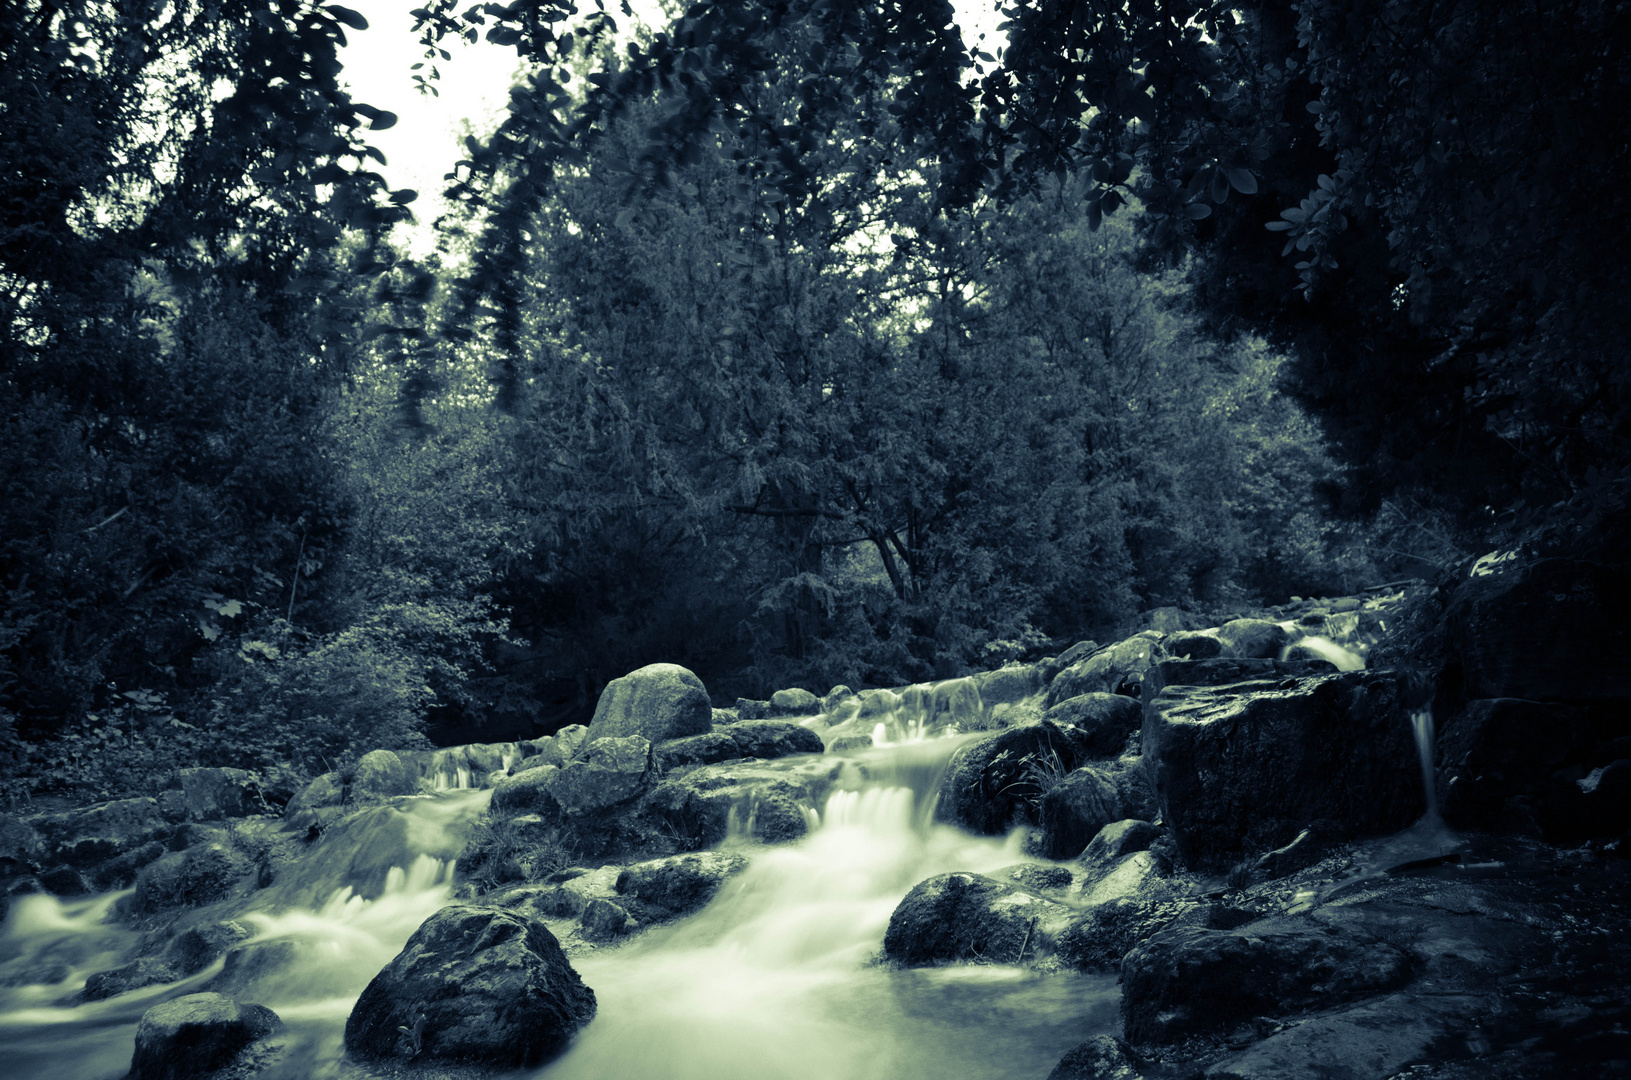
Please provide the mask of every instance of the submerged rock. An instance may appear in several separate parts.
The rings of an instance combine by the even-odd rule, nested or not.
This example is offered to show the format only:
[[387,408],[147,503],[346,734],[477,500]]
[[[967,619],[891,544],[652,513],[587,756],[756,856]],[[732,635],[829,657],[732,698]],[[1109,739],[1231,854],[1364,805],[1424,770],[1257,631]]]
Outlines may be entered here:
[[126,1080],[187,1080],[204,1077],[231,1064],[246,1047],[276,1031],[282,1023],[273,1011],[256,1004],[240,1004],[218,993],[195,993],[156,1005],[143,1014],[137,1028],[131,1069]]
[[1010,964],[1051,952],[1053,938],[1070,920],[1069,908],[1003,882],[972,873],[948,873],[931,878],[915,886],[893,911],[884,940],[883,957],[908,967],[958,961],[975,961]]
[[708,695],[702,681],[688,669],[674,664],[660,663],[648,665],[608,683],[598,701],[589,729],[590,740],[636,736],[654,743],[673,738],[707,733],[712,730],[713,714]]
[[1410,956],[1401,949],[1379,941],[1358,938],[1334,928],[1301,926],[1250,931],[1177,928],[1165,931],[1132,949],[1122,961],[1122,1012],[1127,1037],[1134,1042],[1169,1042],[1185,1035],[1220,1030],[1259,1015],[1277,1015],[1294,1010],[1329,1007],[1358,996],[1398,988],[1410,977]]
[[350,1052],[369,1058],[426,1058],[468,1061],[497,1068],[529,1068],[559,1054],[595,1013],[595,996],[568,962],[553,934],[539,921],[517,912],[453,904],[435,913],[413,934],[400,954],[367,985],[346,1022],[345,1045]]

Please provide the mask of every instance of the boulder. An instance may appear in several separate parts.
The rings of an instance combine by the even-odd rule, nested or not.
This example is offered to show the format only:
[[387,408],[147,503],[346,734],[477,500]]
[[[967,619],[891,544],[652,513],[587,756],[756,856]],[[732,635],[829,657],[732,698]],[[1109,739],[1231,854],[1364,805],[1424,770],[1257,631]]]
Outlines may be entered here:
[[1337,671],[1336,665],[1324,660],[1281,660],[1262,658],[1215,657],[1206,659],[1163,660],[1146,681],[1146,701],[1153,700],[1159,690],[1169,685],[1217,687],[1256,680],[1279,681]]
[[725,880],[747,867],[747,860],[739,855],[727,852],[707,851],[648,861],[629,866],[620,872],[615,883],[616,893],[638,902],[645,910],[646,922],[688,914],[704,906],[718,891]]
[[1015,704],[1042,691],[1045,685],[1041,665],[1013,663],[998,669],[971,676],[983,704],[988,709],[1000,704]]
[[1046,1080],[1143,1080],[1125,1046],[1111,1036],[1099,1035],[1069,1050],[1049,1075]]
[[42,871],[36,877],[38,883],[47,892],[58,897],[75,897],[84,895],[89,891],[89,887],[80,872],[66,865],[59,865]]
[[562,809],[553,792],[554,777],[562,770],[555,765],[542,765],[520,772],[495,784],[489,807],[493,817],[502,818],[528,814],[538,814],[547,819],[557,818]]
[[1070,869],[1062,866],[1032,863],[1023,864],[998,873],[1017,884],[1022,888],[1029,891],[1056,891],[1068,889],[1074,879]]
[[357,764],[349,788],[349,795],[352,801],[361,803],[411,794],[417,792],[417,785],[396,753],[390,750],[378,749],[363,755]]
[[1137,897],[1146,893],[1163,875],[1163,868],[1157,856],[1146,850],[1128,854],[1112,864],[1108,870],[1084,879],[1081,903],[1089,907]]
[[1128,816],[1121,803],[1116,785],[1110,770],[1103,766],[1088,765],[1073,771],[1043,793],[1037,805],[1037,814],[1040,833],[1035,843],[1036,853],[1045,858],[1060,860],[1076,858],[1105,826]]
[[303,830],[321,821],[323,811],[343,805],[345,792],[339,773],[331,771],[318,776],[298,792],[285,807],[284,816],[287,826],[292,829]]
[[1198,631],[1177,633],[1170,636],[1163,641],[1162,648],[1166,656],[1178,659],[1205,659],[1219,656],[1223,649],[1223,642],[1215,632]]
[[553,738],[567,761],[577,757],[590,737],[589,729],[586,725],[572,724],[557,730]]
[[961,730],[976,730],[983,726],[985,715],[985,707],[977,682],[971,678],[957,678],[938,683],[930,690],[927,720],[934,725],[955,725]]
[[859,695],[861,706],[857,715],[861,721],[882,721],[902,706],[902,697],[891,690],[884,689],[863,690]]
[[174,780],[185,802],[188,818],[194,822],[244,817],[260,813],[267,809],[253,774],[243,769],[200,767],[178,769]]
[[641,803],[641,815],[658,832],[689,848],[711,847],[724,839],[733,819],[738,827],[767,842],[778,842],[803,836],[808,827],[805,808],[813,806],[821,793],[812,787],[810,777],[747,760],[703,766],[658,784]]
[[820,709],[822,713],[830,716],[844,703],[856,697],[855,693],[849,686],[840,684],[833,687],[820,699]]
[[1087,740],[1088,754],[1097,757],[1112,757],[1121,753],[1130,735],[1140,729],[1143,710],[1138,699],[1119,694],[1101,693],[1084,694],[1066,699],[1048,709],[1045,717],[1056,724],[1075,726]]
[[1631,721],[1622,709],[1498,698],[1473,700],[1442,724],[1437,741],[1440,808],[1446,822],[1458,828],[1521,833],[1571,845],[1590,838],[1620,836],[1631,824],[1621,801],[1598,796],[1602,772],[1592,781],[1593,771],[1606,769],[1619,757],[1631,756]]
[[1044,684],[1050,683],[1062,671],[1087,658],[1100,648],[1097,642],[1090,640],[1076,643],[1055,657],[1042,660],[1037,665]]
[[815,731],[790,722],[770,720],[741,722],[728,726],[725,733],[734,741],[737,751],[732,757],[768,759],[803,753],[823,753],[825,749],[822,739]]
[[1224,655],[1241,658],[1277,658],[1290,641],[1287,631],[1277,623],[1262,619],[1243,618],[1229,621],[1218,628],[1216,634],[1222,645]]
[[774,692],[770,700],[770,716],[775,717],[800,717],[816,715],[821,711],[821,702],[813,692],[800,688],[789,688]]
[[505,893],[495,901],[501,907],[533,917],[580,918],[594,900],[617,900],[616,882],[623,870],[621,866],[610,865],[594,870],[571,868],[552,875],[545,884],[525,886]]
[[1145,679],[1155,663],[1155,643],[1148,638],[1136,636],[1097,651],[1060,672],[1050,684],[1045,701],[1046,706],[1050,708],[1067,699],[1089,693],[1109,693],[1141,698],[1146,696],[1143,689]]
[[39,868],[46,846],[39,834],[33,827],[16,815],[10,814],[0,814],[0,878],[21,874],[30,873]]
[[1069,908],[995,879],[971,873],[946,873],[915,885],[893,912],[884,938],[883,957],[908,967],[960,961],[977,961],[1009,964],[1051,953],[1052,939],[1070,920]]
[[166,817],[155,798],[128,798],[70,811],[37,815],[25,820],[39,837],[38,859],[41,865],[65,864],[77,868],[88,868],[140,847],[153,840],[166,841],[175,834],[175,823]]
[[607,684],[599,699],[589,727],[589,739],[596,740],[635,736],[655,744],[668,739],[707,733],[712,730],[712,709],[704,684],[691,671],[679,665],[659,663],[645,666]]
[[609,808],[636,798],[645,790],[652,762],[650,743],[642,736],[596,738],[586,745],[583,756],[548,777],[548,791],[567,815],[583,815]]
[[665,772],[691,765],[710,764],[734,759],[743,756],[736,739],[728,732],[718,731],[676,739],[666,740],[655,747],[653,753],[654,759],[660,771]]
[[1252,683],[1213,688],[1169,686],[1151,703],[1142,732],[1143,757],[1165,821],[1187,863],[1198,868],[1224,869],[1247,853],[1282,847],[1312,822],[1323,819],[1335,839],[1401,829],[1423,813],[1425,800],[1401,679],[1388,672],[1361,671],[1287,680],[1271,685]]
[[466,905],[450,905],[431,915],[409,939],[403,950],[366,987],[347,1020],[344,1039],[348,1051],[364,1058],[424,1058],[465,1061],[498,1069],[531,1068],[559,1054],[595,1013],[595,996],[569,964],[558,943],[542,922],[520,913]]
[[1112,822],[1103,826],[1087,845],[1079,860],[1083,865],[1098,870],[1107,869],[1126,856],[1134,853],[1148,850],[1153,842],[1166,831],[1148,821],[1128,818]]
[[587,903],[579,918],[583,935],[587,940],[604,942],[630,933],[639,928],[640,922],[623,905],[608,899],[594,898]]
[[961,747],[952,759],[942,781],[936,808],[937,820],[991,836],[1004,832],[1018,824],[1036,822],[1035,802],[1053,777],[1070,773],[1091,756],[1086,738],[1075,730],[1045,720],[1039,724],[1010,729]]
[[137,877],[134,892],[129,901],[133,910],[139,913],[150,913],[177,906],[199,906],[231,897],[255,869],[245,856],[223,843],[206,843],[166,855],[144,868]]
[[1298,926],[1268,929],[1261,932],[1180,927],[1164,931],[1128,952],[1122,964],[1122,1014],[1127,1037],[1133,1042],[1170,1042],[1186,1035],[1223,1030],[1256,1016],[1331,1006],[1359,996],[1397,988],[1410,977],[1410,956],[1400,948],[1329,927]]
[[91,882],[98,891],[105,891],[126,888],[132,884],[140,870],[165,855],[168,850],[163,843],[154,840],[98,865],[89,872]]
[[1152,891],[1121,896],[1095,906],[1072,921],[1060,934],[1056,943],[1057,955],[1063,964],[1076,970],[1092,972],[1120,972],[1124,958],[1135,946],[1174,926],[1210,926],[1209,907],[1195,901]]
[[127,1080],[187,1080],[204,1077],[232,1063],[245,1048],[275,1032],[282,1024],[274,1012],[260,1005],[238,1003],[220,994],[196,992],[156,1005],[143,1014],[136,1030],[134,1055]]
[[772,715],[770,702],[753,699],[738,698],[735,708],[737,719],[742,720],[768,719]]
[[1625,615],[1631,608],[1631,572],[1624,567],[1555,557],[1522,564],[1517,559],[1503,564],[1497,572],[1471,577],[1456,588],[1445,615],[1448,643],[1458,663],[1467,698],[1517,698],[1539,701],[1623,704],[1631,695],[1631,630]]

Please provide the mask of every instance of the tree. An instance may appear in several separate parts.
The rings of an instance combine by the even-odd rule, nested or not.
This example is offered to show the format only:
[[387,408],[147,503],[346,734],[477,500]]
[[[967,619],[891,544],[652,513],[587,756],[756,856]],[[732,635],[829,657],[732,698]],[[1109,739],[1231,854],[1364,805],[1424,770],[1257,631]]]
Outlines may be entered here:
[[[854,5],[825,0],[705,0],[595,81],[581,108],[564,91],[564,61],[583,39],[555,28],[568,6],[543,1],[455,14],[455,0],[437,0],[421,16],[428,37],[454,30],[511,42],[540,65],[529,107],[513,113],[492,143],[473,152],[462,193],[493,208],[496,237],[526,213],[559,164],[573,159],[633,103],[661,89],[667,111],[637,156],[647,183],[659,186],[721,131],[733,134],[742,167],[802,205],[822,201],[819,162],[800,151],[859,102],[881,98],[915,160],[935,163],[937,206],[955,212],[988,193],[1011,199],[1059,172],[1081,171],[1092,180],[1084,201],[1094,221],[1136,198],[1154,254],[1197,253],[1198,299],[1218,332],[1258,332],[1294,354],[1286,382],[1321,418],[1348,463],[1352,507],[1365,510],[1393,487],[1427,493],[1475,523],[1519,497],[1547,503],[1631,462],[1626,402],[1628,316],[1624,273],[1627,83],[1617,74],[1631,15],[1618,0],[1584,0],[1564,10],[1533,0],[1423,5],[1403,0],[1319,0],[1301,5],[1038,0],[1006,7],[1008,46],[999,58],[965,48],[944,0]],[[794,57],[792,116],[750,90],[794,34],[806,45]],[[502,268],[489,257],[475,280],[489,283]],[[485,189],[482,179],[503,173],[519,182]]]
[[[324,384],[345,372],[359,289],[333,244],[348,227],[370,238],[405,215],[412,192],[386,193],[359,133],[366,121],[382,127],[394,118],[348,99],[337,83],[336,47],[362,18],[349,10],[296,0],[266,4],[173,2],[8,4],[0,21],[0,421],[0,489],[6,526],[0,553],[0,720],[14,716],[29,738],[60,729],[120,693],[165,691],[197,678],[188,665],[253,604],[287,617],[297,614],[297,593],[338,533],[339,502],[321,464],[319,403]],[[377,250],[365,240],[358,263],[373,262]]]

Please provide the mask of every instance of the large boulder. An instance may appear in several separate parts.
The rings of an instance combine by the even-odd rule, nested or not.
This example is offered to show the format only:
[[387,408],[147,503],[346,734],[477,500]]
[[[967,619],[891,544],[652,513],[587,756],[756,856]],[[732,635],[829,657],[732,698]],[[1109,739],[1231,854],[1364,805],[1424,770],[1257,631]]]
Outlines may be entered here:
[[1170,1042],[1186,1035],[1222,1030],[1258,1015],[1276,1015],[1303,1009],[1324,1008],[1359,996],[1397,988],[1410,977],[1410,954],[1394,946],[1329,927],[1295,926],[1267,928],[1254,933],[1250,926],[1233,931],[1179,926],[1162,932],[1128,952],[1122,964],[1122,1012],[1127,1039],[1136,1042]]
[[1445,616],[1448,638],[1468,698],[1518,698],[1539,701],[1622,703],[1631,697],[1631,628],[1625,615],[1631,608],[1631,575],[1625,567],[1559,558],[1526,563],[1508,562],[1497,572],[1471,577],[1456,588]]
[[139,913],[151,913],[177,906],[198,906],[231,897],[254,871],[254,867],[245,856],[225,843],[206,843],[166,855],[144,868],[137,877],[135,890],[129,902],[133,910]]
[[1155,642],[1143,636],[1136,636],[1097,651],[1060,672],[1050,683],[1045,702],[1049,708],[1067,699],[1089,693],[1109,693],[1141,698],[1145,697],[1144,682],[1155,662]]
[[62,863],[75,868],[86,868],[136,849],[153,840],[166,841],[176,833],[175,822],[166,816],[158,800],[151,798],[128,798],[70,811],[37,815],[26,820],[40,838],[39,862],[43,865]]
[[134,1056],[126,1080],[190,1080],[205,1077],[233,1063],[246,1047],[272,1034],[281,1026],[278,1016],[265,1006],[238,1003],[220,994],[196,992],[156,1005],[143,1014],[136,1030]]
[[816,715],[821,711],[821,701],[813,692],[800,688],[789,688],[777,691],[771,696],[769,714],[773,717],[800,717]]
[[1092,756],[1087,738],[1075,730],[1045,720],[1038,724],[1010,729],[965,746],[955,754],[943,778],[935,815],[943,822],[988,835],[1000,834],[1019,824],[1036,824],[1036,802],[1054,777],[1070,773]]
[[807,809],[814,806],[822,792],[812,785],[812,777],[747,760],[701,766],[679,777],[664,779],[641,802],[641,816],[655,831],[686,847],[711,847],[724,839],[733,821],[738,829],[766,842],[782,842],[803,836],[809,827]]
[[1162,641],[1162,651],[1169,657],[1180,659],[1204,659],[1220,656],[1223,650],[1223,643],[1216,632],[1196,631],[1187,631],[1171,635]]
[[1331,839],[1378,833],[1401,828],[1424,813],[1425,798],[1402,680],[1391,673],[1362,671],[1215,688],[1168,686],[1147,711],[1142,737],[1144,759],[1165,819],[1186,861],[1198,868],[1224,869],[1246,854],[1282,847],[1316,820]]
[[399,756],[391,750],[379,749],[363,755],[357,764],[349,788],[349,795],[353,802],[375,801],[415,793],[418,787],[415,778],[411,777]]
[[345,1045],[349,1052],[368,1058],[424,1058],[463,1061],[504,1069],[532,1067],[559,1054],[595,1013],[595,996],[572,967],[544,923],[517,912],[454,904],[431,915],[410,938],[401,953],[369,983],[350,1014],[345,1027]]
[[554,780],[561,770],[558,766],[546,764],[527,769],[503,780],[494,786],[489,808],[493,817],[502,819],[526,814],[538,814],[550,819],[558,816],[561,810],[553,791]]
[[667,740],[657,745],[653,752],[655,761],[660,771],[666,772],[687,766],[718,763],[744,756],[732,734],[727,730]]
[[1121,753],[1129,736],[1140,729],[1143,711],[1139,700],[1125,695],[1097,692],[1078,695],[1064,700],[1048,709],[1045,718],[1061,725],[1072,725],[1084,734],[1090,755],[1100,757],[1112,757]]
[[737,751],[732,757],[771,759],[796,754],[824,752],[825,748],[821,737],[813,730],[785,721],[764,720],[742,722],[730,725],[723,731],[734,741]]
[[549,776],[549,791],[565,814],[579,816],[603,810],[634,799],[645,790],[652,763],[650,742],[638,736],[596,738],[586,746],[582,756]]
[[1071,772],[1043,793],[1037,805],[1039,835],[1035,843],[1036,853],[1046,858],[1058,860],[1071,859],[1081,854],[1095,836],[1106,826],[1130,816],[1122,803],[1111,769],[1102,765],[1088,765]]
[[1044,689],[1043,671],[1040,665],[1015,663],[971,677],[983,704],[988,709],[1000,704],[1016,704]]
[[960,961],[975,961],[1012,964],[1051,953],[1053,938],[1070,922],[1070,909],[1010,884],[972,873],[948,873],[931,878],[915,886],[893,911],[884,940],[884,958],[907,967]]
[[1216,636],[1222,644],[1224,654],[1231,657],[1244,658],[1277,658],[1290,641],[1290,634],[1277,623],[1263,619],[1243,618],[1228,621],[1217,629]]
[[1134,818],[1128,818],[1111,822],[1103,826],[1087,845],[1079,860],[1084,866],[1098,870],[1106,870],[1128,855],[1148,850],[1155,841],[1164,834],[1164,829],[1147,821]]
[[230,768],[196,767],[176,770],[175,785],[182,794],[190,821],[204,821],[251,816],[267,809],[254,775],[246,770]]
[[[1612,783],[1614,762],[1631,757],[1631,718],[1624,709],[1500,698],[1473,700],[1443,723],[1437,742],[1441,811],[1447,822],[1459,828],[1521,833],[1561,843],[1577,843],[1587,838],[1619,836],[1631,827],[1631,806]],[[1603,775],[1610,776],[1610,786],[1602,785]]]
[[588,732],[592,740],[637,736],[654,743],[669,739],[706,733],[712,730],[712,708],[704,685],[692,671],[675,664],[659,663],[646,666],[608,683],[600,697]]

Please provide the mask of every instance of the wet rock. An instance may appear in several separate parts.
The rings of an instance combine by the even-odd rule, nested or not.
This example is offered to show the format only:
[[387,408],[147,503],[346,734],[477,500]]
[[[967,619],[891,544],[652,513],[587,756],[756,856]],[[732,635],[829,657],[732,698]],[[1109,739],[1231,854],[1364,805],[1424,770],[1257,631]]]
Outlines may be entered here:
[[1403,950],[1379,941],[1362,939],[1333,928],[1290,928],[1251,933],[1249,928],[1230,931],[1180,927],[1166,930],[1131,950],[1124,959],[1122,1013],[1127,1037],[1134,1042],[1169,1042],[1186,1035],[1220,1030],[1259,1015],[1276,1015],[1295,1010],[1330,1007],[1358,996],[1399,988],[1410,975],[1410,958]]
[[847,735],[836,738],[828,748],[828,753],[841,753],[855,750],[868,749],[875,745],[873,739],[870,735]]
[[1045,720],[1039,724],[1007,730],[964,747],[953,758],[943,779],[936,809],[936,819],[987,835],[1000,834],[1017,824],[1037,822],[1035,804],[1049,778],[1070,773],[1091,756],[1086,738],[1075,730]]
[[825,747],[820,736],[814,731],[797,724],[779,721],[750,721],[730,725],[727,731],[738,751],[734,756],[764,759],[772,759],[794,754],[824,752]]
[[971,677],[985,707],[989,709],[999,704],[1015,704],[1044,690],[1043,671],[1039,665],[1014,663],[995,670],[985,672]]
[[833,687],[820,700],[820,708],[822,713],[830,715],[838,706],[857,695],[849,686],[840,684]]
[[1074,879],[1069,869],[1061,866],[1030,864],[1024,864],[1000,873],[1026,890],[1060,890],[1068,888]]
[[1244,618],[1228,621],[1217,629],[1216,636],[1222,644],[1224,654],[1231,657],[1248,658],[1277,658],[1290,641],[1288,633],[1277,623],[1261,619]]
[[150,913],[178,906],[197,906],[228,898],[255,870],[246,857],[224,844],[209,843],[166,855],[143,869],[138,876],[134,892],[129,902],[135,913]]
[[253,774],[243,769],[201,767],[177,769],[175,781],[184,801],[188,820],[208,821],[249,816],[260,813],[267,809]]
[[1466,1031],[1476,1028],[1476,1018],[1489,1007],[1483,996],[1399,993],[1345,1007],[1326,1015],[1314,1017],[1274,1033],[1244,1051],[1214,1064],[1205,1073],[1207,1080],[1328,1080],[1335,1062],[1348,1063],[1368,1076],[1385,1077],[1408,1074],[1410,1063],[1431,1059],[1435,1050],[1456,1036],[1464,1043]]
[[653,749],[654,759],[660,771],[667,772],[684,766],[716,763],[744,756],[739,749],[737,740],[725,732],[708,732],[710,733],[669,740],[659,744]]
[[1110,1035],[1100,1035],[1075,1047],[1067,1053],[1049,1075],[1047,1080],[1143,1080],[1126,1048]]
[[157,800],[152,798],[129,798],[66,812],[38,815],[26,820],[42,840],[38,858],[42,866],[61,863],[77,868],[88,868],[140,847],[151,840],[167,840],[175,831],[173,823],[166,818]]
[[1220,656],[1224,647],[1223,642],[1215,632],[1197,631],[1172,634],[1162,642],[1162,650],[1169,658],[1199,660]]
[[206,1076],[232,1063],[246,1047],[274,1033],[282,1024],[273,1011],[257,1004],[240,1004],[218,993],[195,993],[157,1005],[144,1013],[136,1029],[134,1057],[127,1080],[186,1080]]
[[738,698],[735,708],[737,720],[746,720],[769,719],[772,715],[770,702],[753,699]]
[[559,1054],[595,1013],[595,996],[571,967],[553,935],[542,923],[518,913],[454,904],[435,913],[412,935],[402,952],[368,984],[346,1022],[345,1045],[350,1052],[366,1058],[409,1058],[417,1055],[402,1029],[417,1033],[417,1054],[430,1059],[461,1060],[498,1068],[532,1067]]
[[87,977],[84,987],[75,998],[79,1001],[102,1001],[137,989],[176,981],[182,977],[172,966],[159,957],[144,957],[118,968],[95,973]]
[[38,868],[45,851],[45,845],[35,829],[16,815],[0,813],[0,877],[32,872]]
[[77,870],[65,865],[59,865],[40,872],[36,877],[41,887],[51,894],[61,897],[77,897],[87,893],[89,889],[84,879]]
[[1060,672],[1050,683],[1045,702],[1049,708],[1070,698],[1089,693],[1112,693],[1142,699],[1144,682],[1155,662],[1155,644],[1148,638],[1135,636],[1100,650]]
[[1208,659],[1163,660],[1147,681],[1147,700],[1152,700],[1159,690],[1169,685],[1215,687],[1252,681],[1279,681],[1335,672],[1337,667],[1326,660],[1304,660],[1284,661],[1262,658],[1213,657]]
[[1056,657],[1043,660],[1037,664],[1045,686],[1050,683],[1059,673],[1090,656],[1100,648],[1097,642],[1090,640],[1075,643]]
[[91,880],[99,891],[107,891],[128,887],[135,879],[140,870],[166,854],[168,849],[161,843],[155,840],[97,866],[91,872]]
[[1101,693],[1088,693],[1066,699],[1048,709],[1045,718],[1061,725],[1074,725],[1084,736],[1087,754],[1097,757],[1112,757],[1121,753],[1129,736],[1140,729],[1143,711],[1138,699],[1119,694]]
[[821,711],[820,701],[813,692],[800,688],[789,688],[776,691],[770,699],[770,717],[801,717],[815,715]]
[[590,739],[598,741],[608,738],[639,737],[653,743],[675,738],[706,733],[712,731],[712,709],[705,687],[695,674],[680,665],[661,663],[648,665],[610,682],[601,694],[589,727]]
[[1053,937],[1069,922],[1070,909],[995,879],[969,873],[947,873],[929,879],[915,886],[894,910],[884,940],[884,958],[909,967],[959,961],[1018,963],[1026,957],[1034,958],[1050,951]]
[[1248,883],[1255,884],[1290,876],[1318,862],[1329,849],[1329,845],[1320,839],[1316,830],[1311,827],[1302,831],[1288,844],[1265,853],[1254,861],[1246,875]]
[[1133,948],[1163,931],[1178,925],[1207,926],[1206,907],[1196,901],[1164,894],[1131,894],[1110,900],[1075,918],[1059,936],[1056,947],[1061,963],[1078,970],[1096,972],[1120,972],[1124,956]]
[[513,910],[533,918],[555,917],[564,918],[579,918],[594,900],[617,900],[616,882],[623,868],[614,864],[596,869],[571,868],[552,875],[545,884],[524,886],[484,900],[507,910]]
[[324,811],[341,806],[344,802],[345,790],[339,774],[331,771],[315,778],[291,799],[285,808],[284,814],[285,822],[291,829],[304,830],[321,820]]
[[1079,860],[1085,867],[1105,870],[1127,855],[1148,850],[1152,843],[1165,832],[1162,828],[1144,820],[1128,818],[1112,822],[1103,826],[1087,845]]
[[943,681],[935,685],[930,692],[927,713],[928,722],[937,726],[954,725],[961,731],[976,730],[983,726],[986,708],[976,681],[970,678],[958,678]]
[[581,758],[572,762],[548,778],[549,791],[566,814],[579,816],[606,809],[634,799],[644,791],[651,764],[650,742],[639,736],[597,738],[588,744]]
[[1115,861],[1107,869],[1084,878],[1081,904],[1093,906],[1136,897],[1149,891],[1152,885],[1162,879],[1163,869],[1157,856],[1146,850],[1129,854]]
[[381,749],[364,754],[357,764],[348,790],[351,800],[359,803],[411,794],[417,791],[417,785],[396,753]]
[[702,766],[682,776],[662,781],[642,802],[641,815],[659,832],[682,846],[696,848],[713,846],[723,840],[733,813],[738,823],[752,823],[754,835],[770,843],[801,837],[808,829],[804,808],[813,805],[821,793],[813,787],[808,777],[751,761],[738,761]]
[[1622,703],[1631,696],[1631,632],[1624,615],[1631,606],[1631,573],[1624,567],[1555,557],[1522,565],[1514,561],[1498,572],[1470,578],[1456,588],[1445,616],[1449,644],[1458,661],[1467,698],[1516,698],[1538,701]]
[[1441,724],[1437,743],[1442,814],[1454,827],[1518,833],[1564,843],[1620,835],[1630,825],[1624,807],[1611,798],[1591,798],[1599,784],[1589,779],[1593,770],[1607,767],[1625,751],[1614,742],[1631,734],[1631,724],[1620,709],[1499,698],[1474,700]]
[[633,932],[641,925],[624,906],[609,899],[595,898],[588,902],[580,917],[580,923],[584,937],[592,941],[607,941]]
[[643,862],[625,868],[618,875],[615,886],[617,893],[633,899],[646,906],[658,908],[668,916],[684,915],[701,908],[714,896],[727,878],[746,868],[748,862],[742,856],[726,852],[708,851]]
[[1312,821],[1324,820],[1334,838],[1380,833],[1402,827],[1422,814],[1425,803],[1401,680],[1390,673],[1364,671],[1286,680],[1278,684],[1247,683],[1215,688],[1168,687],[1156,698],[1146,716],[1142,737],[1143,756],[1166,822],[1188,864],[1200,868],[1225,869],[1245,854],[1284,846]]
[[547,819],[559,816],[561,808],[553,792],[553,783],[560,769],[553,765],[542,765],[510,776],[494,786],[489,810],[496,818],[528,814],[537,814]]
[[1050,859],[1070,859],[1080,855],[1097,833],[1108,824],[1127,817],[1109,768],[1090,765],[1073,771],[1043,793],[1036,808],[1040,833],[1036,842],[1037,854]]
[[889,689],[873,689],[862,692],[858,695],[862,704],[857,717],[864,721],[873,721],[882,720],[902,706],[902,697]]

